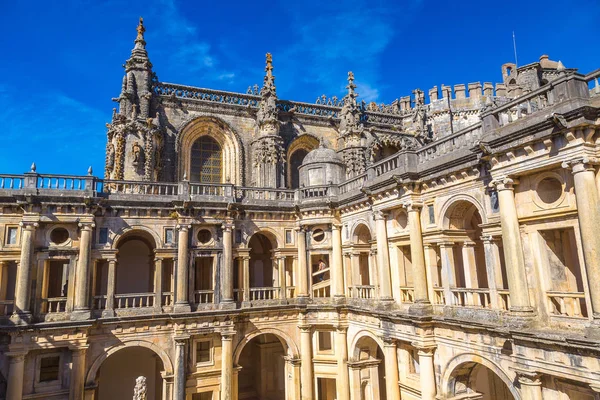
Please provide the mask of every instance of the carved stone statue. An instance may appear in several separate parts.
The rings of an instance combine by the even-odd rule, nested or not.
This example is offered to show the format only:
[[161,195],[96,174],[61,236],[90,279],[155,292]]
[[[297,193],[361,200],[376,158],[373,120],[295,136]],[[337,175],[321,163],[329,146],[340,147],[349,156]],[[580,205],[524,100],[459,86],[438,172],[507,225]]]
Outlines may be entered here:
[[137,141],[135,142],[134,142],[132,147],[133,161],[133,165],[136,166],[141,162],[142,162],[143,156],[143,150],[142,148]]
[[147,394],[146,377],[142,376],[139,376],[136,380],[136,385],[135,383],[134,391],[133,400],[147,400]]
[[106,166],[106,170],[110,172],[112,172],[114,168],[115,158],[115,149],[113,144],[111,142],[108,147],[107,151]]

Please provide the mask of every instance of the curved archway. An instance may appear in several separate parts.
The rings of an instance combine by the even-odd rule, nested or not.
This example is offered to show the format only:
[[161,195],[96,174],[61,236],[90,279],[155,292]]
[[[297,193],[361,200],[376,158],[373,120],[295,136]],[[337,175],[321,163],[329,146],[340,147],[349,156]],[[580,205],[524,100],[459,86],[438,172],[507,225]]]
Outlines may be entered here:
[[357,298],[375,298],[375,283],[376,273],[374,260],[372,259],[371,252],[372,233],[370,229],[366,223],[361,221],[355,225],[351,235],[352,241],[351,263],[349,281],[352,283],[350,291],[351,296]]
[[[156,395],[162,392],[162,384],[161,371],[168,375],[173,374],[173,365],[167,353],[161,348],[153,343],[142,340],[137,340],[120,343],[111,347],[96,358],[92,364],[86,376],[86,386],[97,385],[97,392],[94,398],[101,399],[130,398],[133,393],[133,387],[138,376],[152,376],[148,385],[155,397],[148,398],[162,398]],[[123,388],[123,392],[115,393],[109,389],[104,388],[117,385],[116,390]],[[110,371],[115,371],[117,376],[113,376],[109,373],[104,374],[103,370]],[[105,363],[113,357],[115,366]],[[134,365],[123,364],[131,361],[135,359]],[[140,357],[145,358],[147,362],[139,362]],[[159,374],[152,374],[153,370]],[[137,354],[128,354],[132,351]],[[112,379],[117,378],[118,383]]]
[[290,388],[286,377],[290,372],[285,357],[289,351],[286,347],[286,341],[274,334],[264,332],[253,336],[239,344],[234,357],[234,361],[241,369],[238,375],[238,398],[250,398],[260,400],[275,400],[287,398]]
[[495,363],[486,358],[471,353],[458,355],[448,362],[441,380],[442,397],[447,398],[451,398],[458,396],[481,394],[483,400],[521,400],[520,392],[515,387],[511,378]]
[[219,183],[231,183],[235,185],[243,185],[243,147],[240,140],[231,127],[222,120],[212,117],[199,117],[187,123],[180,131],[177,138],[178,164],[178,176],[181,181],[184,175],[191,179],[192,174],[192,147],[197,140],[206,137],[210,137],[221,150],[221,155],[222,169],[221,178]]
[[[265,232],[258,232],[253,234],[248,243],[248,246],[250,250],[250,288],[259,288],[274,287],[275,279],[273,260],[272,259],[273,254],[272,253],[276,247],[276,243]],[[251,299],[253,294],[251,289]]]
[[445,241],[451,245],[446,246],[447,255],[451,265],[451,274],[448,274],[449,284],[452,293],[451,304],[462,306],[483,307],[491,307],[488,272],[486,265],[485,251],[482,240],[482,226],[484,219],[478,205],[472,198],[463,195],[456,198],[451,202],[446,203],[442,213]]
[[154,231],[145,226],[134,225],[123,228],[116,233],[114,238],[112,242],[112,249],[117,249],[123,241],[128,240],[129,237],[134,236],[138,236],[143,238],[150,244],[155,248],[162,246],[162,242],[160,236]]
[[386,390],[385,361],[382,344],[368,332],[364,331],[356,335],[352,345],[351,359],[355,367],[359,369],[360,375],[367,378],[361,381],[361,392],[365,394],[365,398],[379,400],[383,400],[387,398]]
[[287,152],[287,167],[288,165],[287,177],[288,187],[294,189],[299,187],[299,176],[298,169],[301,165],[306,155],[311,151],[319,147],[319,140],[315,137],[306,133],[296,138],[289,146]]

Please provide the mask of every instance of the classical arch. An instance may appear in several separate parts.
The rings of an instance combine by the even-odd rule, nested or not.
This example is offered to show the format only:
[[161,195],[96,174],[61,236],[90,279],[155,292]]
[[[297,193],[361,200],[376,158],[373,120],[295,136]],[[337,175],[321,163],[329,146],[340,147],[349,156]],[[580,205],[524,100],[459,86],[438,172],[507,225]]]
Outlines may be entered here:
[[276,328],[258,328],[245,335],[238,343],[234,351],[233,361],[235,366],[237,364],[243,349],[252,339],[264,334],[271,334],[278,338],[284,348],[287,352],[289,356],[295,359],[300,357],[298,346],[296,344],[288,334]]
[[125,241],[132,237],[139,237],[145,241],[154,248],[162,247],[162,241],[159,235],[153,230],[145,226],[137,225],[125,227],[116,232],[115,236],[112,242],[112,249],[117,249]]
[[217,118],[211,117],[199,117],[187,123],[180,131],[177,138],[176,148],[178,153],[178,176],[179,180],[183,180],[184,174],[188,180],[192,176],[191,165],[191,153],[192,147],[196,141],[204,136],[212,138],[220,148],[222,152],[222,179],[221,183],[231,183],[235,185],[243,185],[243,173],[244,169],[243,156],[243,146],[240,139],[231,127],[223,121]]
[[360,376],[365,376],[369,378],[361,381],[361,390],[367,398],[382,400],[387,398],[386,391],[385,374],[385,360],[384,347],[382,341],[370,332],[366,330],[361,330],[355,336],[352,343],[350,358],[358,368]]
[[371,230],[368,224],[364,221],[358,221],[354,226],[352,230],[351,238],[353,243],[358,244],[367,244],[373,237]]
[[282,239],[276,230],[272,228],[268,227],[262,227],[254,231],[249,234],[248,239],[246,243],[246,247],[248,247],[252,237],[257,234],[261,234],[270,240],[273,249],[279,248],[280,246],[283,247],[283,243]]
[[383,340],[376,335],[371,331],[364,329],[362,329],[355,333],[351,341],[350,340],[351,345],[350,347],[351,351],[350,356],[352,357],[356,355],[355,352],[358,347],[359,342],[365,338],[370,338],[379,346],[382,351],[384,347]]
[[483,205],[474,197],[466,194],[462,194],[449,198],[440,209],[438,220],[441,221],[440,229],[450,229],[452,225],[456,220],[458,218],[466,219],[468,212],[472,216],[476,210],[481,218],[481,223],[487,223],[487,217]]
[[468,386],[472,382],[474,369],[479,366],[483,366],[489,370],[505,384],[508,390],[515,400],[521,400],[521,396],[513,382],[514,380],[499,366],[494,362],[482,356],[472,353],[466,353],[455,356],[447,363],[444,369],[440,383],[441,397],[446,398],[451,398],[456,395],[457,384],[462,388],[469,389]]
[[319,140],[315,137],[309,134],[303,134],[292,141],[288,147],[286,158],[288,187],[293,188],[298,188],[297,182],[298,174],[298,168],[301,164],[305,156],[311,151],[319,147]]
[[154,352],[161,360],[163,364],[164,370],[167,375],[173,375],[173,365],[169,356],[164,349],[151,342],[143,340],[132,340],[130,341],[120,342],[99,355],[92,364],[86,376],[86,386],[93,386],[98,378],[98,373],[103,362],[111,355],[121,350],[128,348],[141,347],[146,348]]

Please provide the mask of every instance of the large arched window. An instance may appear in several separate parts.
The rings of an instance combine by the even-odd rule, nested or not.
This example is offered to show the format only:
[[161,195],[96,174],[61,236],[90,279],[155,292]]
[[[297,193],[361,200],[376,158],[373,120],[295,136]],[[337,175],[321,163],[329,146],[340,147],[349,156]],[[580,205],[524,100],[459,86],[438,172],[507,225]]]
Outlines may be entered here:
[[192,146],[191,153],[190,181],[194,182],[211,183],[222,183],[222,178],[223,160],[221,147],[214,139],[209,136],[202,136],[196,140]]

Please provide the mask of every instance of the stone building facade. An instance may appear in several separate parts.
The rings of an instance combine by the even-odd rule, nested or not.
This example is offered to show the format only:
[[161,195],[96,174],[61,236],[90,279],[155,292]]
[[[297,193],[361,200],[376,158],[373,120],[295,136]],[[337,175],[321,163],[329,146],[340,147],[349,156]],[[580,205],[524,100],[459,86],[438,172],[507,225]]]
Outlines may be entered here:
[[351,72],[343,99],[321,97],[313,104],[278,99],[271,55],[267,55],[264,86],[234,93],[163,83],[152,70],[141,22],[107,135],[105,177],[38,174],[35,165],[24,175],[0,175],[0,399],[113,399],[138,398],[178,400],[280,399],[293,400],[505,399],[526,400],[600,399],[600,172],[600,89],[596,83],[600,70],[585,75],[542,56],[538,62],[518,67],[510,63],[502,66],[502,83],[473,83],[413,92],[389,105],[359,102]]

